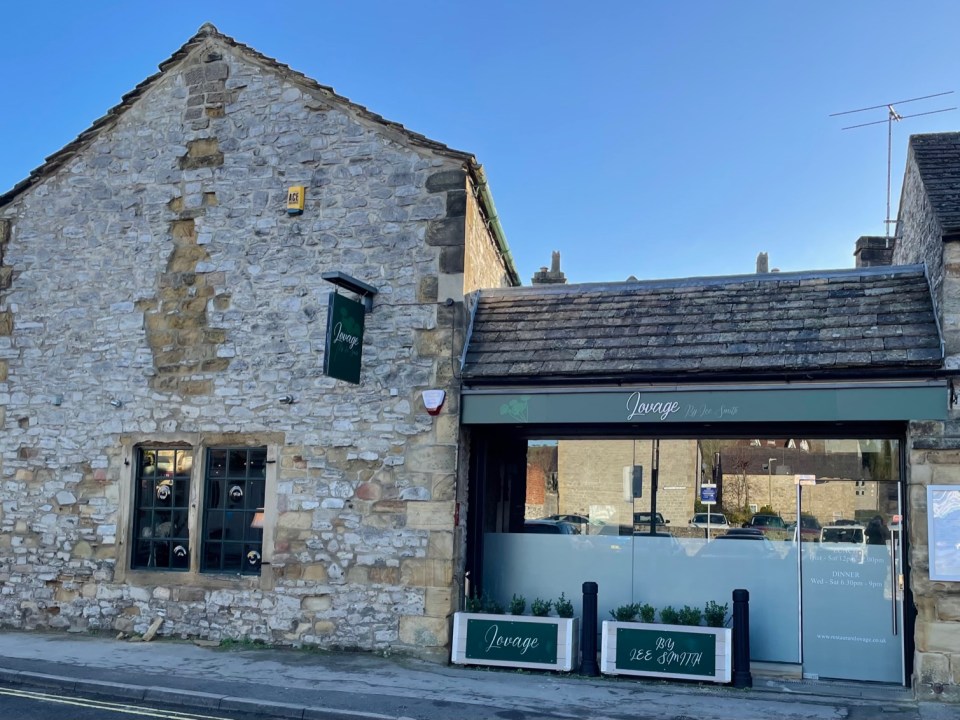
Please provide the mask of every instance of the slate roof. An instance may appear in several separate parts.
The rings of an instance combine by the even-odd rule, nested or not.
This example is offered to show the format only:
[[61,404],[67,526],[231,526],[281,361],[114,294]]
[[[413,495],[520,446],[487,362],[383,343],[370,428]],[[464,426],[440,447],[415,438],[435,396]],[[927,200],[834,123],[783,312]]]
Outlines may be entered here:
[[923,266],[909,266],[601,284],[535,286],[479,291],[461,375],[466,385],[530,382],[577,383],[710,378],[809,378],[849,374],[855,376],[897,375],[910,371],[917,374],[942,367],[941,339]]
[[939,221],[944,234],[960,233],[960,132],[915,135],[911,136],[910,145],[933,211]]

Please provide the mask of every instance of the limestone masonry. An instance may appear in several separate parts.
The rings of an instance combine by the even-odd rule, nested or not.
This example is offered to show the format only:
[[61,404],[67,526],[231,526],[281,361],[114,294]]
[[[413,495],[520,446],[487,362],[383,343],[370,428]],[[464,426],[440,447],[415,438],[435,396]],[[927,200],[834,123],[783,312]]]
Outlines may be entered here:
[[[477,286],[517,283],[502,240],[490,228],[482,171],[471,156],[415,135],[206,26],[101,121],[0,200],[0,408],[3,500],[0,515],[0,626],[144,632],[161,616],[160,634],[372,649],[403,648],[426,655],[445,647],[456,592],[454,506],[457,496],[458,401],[454,364],[465,338],[464,293]],[[201,540],[214,531],[204,525],[206,450],[213,448],[266,448],[262,566],[254,574],[202,573]],[[144,448],[180,448],[192,462],[188,542],[180,570],[132,567],[132,546],[159,535],[135,518],[137,457]],[[366,323],[360,385],[351,385],[322,375],[328,296],[334,287],[320,278],[326,271],[340,271],[379,288]],[[441,416],[428,417],[419,395],[427,388],[446,389],[449,398]],[[306,208],[300,217],[286,214],[287,187],[306,185]]]

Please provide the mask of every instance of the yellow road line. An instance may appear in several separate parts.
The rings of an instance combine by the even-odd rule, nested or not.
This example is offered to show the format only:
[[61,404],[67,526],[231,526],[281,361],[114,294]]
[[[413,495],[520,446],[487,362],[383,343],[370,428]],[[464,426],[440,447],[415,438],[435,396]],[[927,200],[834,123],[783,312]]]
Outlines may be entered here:
[[4,695],[54,703],[99,709],[128,714],[171,720],[231,720],[223,717],[173,711],[156,710],[132,705],[102,701],[67,697],[38,692],[0,688],[0,695]]

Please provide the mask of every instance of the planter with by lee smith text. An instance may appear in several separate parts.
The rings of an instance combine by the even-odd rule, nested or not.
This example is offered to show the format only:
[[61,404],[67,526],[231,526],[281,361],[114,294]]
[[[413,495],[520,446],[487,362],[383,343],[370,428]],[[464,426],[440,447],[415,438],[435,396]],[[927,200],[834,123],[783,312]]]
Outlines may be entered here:
[[602,625],[601,673],[613,675],[631,675],[728,683],[731,679],[732,665],[732,630],[725,628],[605,621]]
[[579,618],[520,616],[457,612],[454,616],[452,662],[456,664],[470,664],[566,671],[572,671],[578,664],[579,640]]

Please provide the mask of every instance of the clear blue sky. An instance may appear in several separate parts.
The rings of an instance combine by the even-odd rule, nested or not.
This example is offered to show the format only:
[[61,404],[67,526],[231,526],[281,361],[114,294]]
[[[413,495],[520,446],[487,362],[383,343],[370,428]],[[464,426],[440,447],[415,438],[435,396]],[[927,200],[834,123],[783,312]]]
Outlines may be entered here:
[[[958,88],[960,1],[727,0],[595,1],[554,0],[282,2],[59,2],[6,3],[0,57],[4,98],[0,122],[3,150],[0,191],[7,190],[111,107],[209,20],[226,33],[416,132],[475,155],[485,167],[505,232],[525,285],[557,249],[570,282],[750,273],[761,250],[783,271],[851,266],[854,241],[859,235],[884,233],[887,125],[842,131],[843,125],[887,118],[884,109],[840,119],[829,114]],[[960,130],[960,111],[904,120],[894,125],[893,212],[895,217],[908,134]],[[903,115],[960,105],[959,94],[897,107]]]

